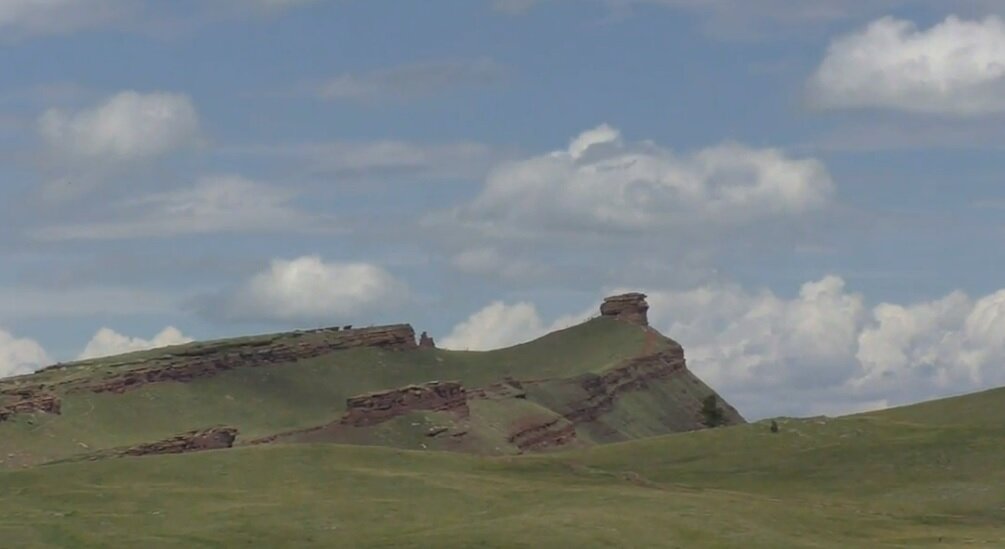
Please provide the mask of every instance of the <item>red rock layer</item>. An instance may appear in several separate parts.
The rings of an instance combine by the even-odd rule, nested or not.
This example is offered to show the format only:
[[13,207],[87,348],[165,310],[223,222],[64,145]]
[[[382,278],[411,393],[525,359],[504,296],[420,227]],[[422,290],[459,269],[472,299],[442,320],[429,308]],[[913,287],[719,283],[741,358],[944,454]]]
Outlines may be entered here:
[[231,369],[289,363],[321,356],[335,351],[358,347],[372,347],[397,350],[416,349],[414,332],[409,324],[347,330],[329,329],[310,332],[313,337],[307,341],[296,341],[306,333],[302,332],[282,336],[275,339],[235,345],[229,343],[170,354],[152,360],[146,365],[117,372],[103,379],[86,379],[57,385],[60,389],[75,392],[86,391],[100,393],[105,392],[120,393],[152,383],[172,381],[185,382],[200,378],[210,377]]
[[161,441],[141,444],[119,452],[120,456],[137,456],[163,454],[174,454],[217,449],[223,449],[232,447],[238,433],[237,428],[225,427],[214,427],[206,429],[190,431]]
[[0,422],[7,420],[15,414],[41,412],[56,414],[61,414],[61,401],[57,396],[43,391],[43,387],[33,387],[31,388],[21,388],[0,393]]
[[643,326],[648,326],[647,310],[650,308],[645,299],[646,295],[639,293],[628,293],[619,295],[606,297],[600,308],[601,315],[614,318]]
[[418,385],[414,385],[351,397],[347,401],[347,410],[339,423],[358,427],[374,425],[413,411],[421,410],[436,411],[451,411],[464,416],[468,416],[467,397],[465,389],[460,383],[451,381],[435,381]]

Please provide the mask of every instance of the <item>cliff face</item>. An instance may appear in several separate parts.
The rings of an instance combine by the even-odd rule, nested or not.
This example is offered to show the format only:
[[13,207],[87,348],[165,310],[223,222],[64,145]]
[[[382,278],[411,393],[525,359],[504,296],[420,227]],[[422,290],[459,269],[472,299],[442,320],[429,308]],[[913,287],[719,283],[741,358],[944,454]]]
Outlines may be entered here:
[[645,299],[646,295],[639,293],[628,293],[605,298],[600,308],[601,315],[614,318],[643,326],[648,326],[648,322],[647,313],[649,306]]

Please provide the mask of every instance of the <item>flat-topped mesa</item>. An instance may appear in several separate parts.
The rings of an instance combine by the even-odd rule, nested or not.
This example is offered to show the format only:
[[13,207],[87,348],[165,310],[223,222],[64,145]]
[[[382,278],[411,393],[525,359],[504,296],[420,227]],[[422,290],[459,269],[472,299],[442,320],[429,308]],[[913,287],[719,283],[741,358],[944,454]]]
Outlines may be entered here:
[[[211,377],[232,369],[288,364],[321,356],[346,349],[366,347],[392,351],[404,351],[417,349],[414,330],[408,323],[352,329],[329,328],[261,337],[256,341],[240,342],[225,341],[205,343],[198,347],[183,347],[166,351],[161,355],[111,370],[109,375],[99,378],[72,379],[54,384],[63,392],[121,393],[154,383],[167,382],[188,382],[195,379]],[[48,403],[40,401],[39,406],[55,407],[58,414],[58,402]],[[23,412],[27,404],[21,404],[14,412]],[[7,403],[0,397],[0,413]]]
[[420,336],[418,346],[421,349],[435,349],[436,347],[435,342],[433,338],[427,334],[427,332],[423,331]]
[[601,315],[614,318],[643,326],[649,326],[647,314],[649,306],[645,299],[647,296],[641,293],[626,293],[605,298],[600,308]]

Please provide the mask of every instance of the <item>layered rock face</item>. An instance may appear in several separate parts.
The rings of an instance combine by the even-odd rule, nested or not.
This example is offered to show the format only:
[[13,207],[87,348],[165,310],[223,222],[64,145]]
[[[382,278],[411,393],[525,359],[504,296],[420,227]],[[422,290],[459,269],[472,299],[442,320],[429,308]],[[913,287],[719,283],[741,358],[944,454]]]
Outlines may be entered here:
[[410,325],[403,324],[359,329],[343,329],[333,328],[294,333],[280,338],[237,344],[208,345],[202,348],[181,351],[150,360],[135,368],[129,368],[101,380],[86,379],[82,382],[63,383],[58,388],[75,392],[86,391],[120,393],[152,383],[171,381],[184,382],[199,378],[210,377],[224,371],[242,367],[255,367],[294,362],[320,356],[340,350],[359,347],[372,347],[393,350],[407,350],[416,348],[414,331]]
[[0,392],[0,422],[10,419],[14,414],[41,412],[56,414],[61,414],[61,400],[53,394],[46,392],[42,386],[35,386]]
[[215,427],[211,428],[191,431],[160,441],[137,445],[120,452],[120,456],[137,456],[163,454],[173,454],[207,450],[231,448],[239,431],[235,428],[227,427]]
[[601,315],[614,318],[643,326],[648,326],[647,310],[650,308],[645,299],[647,295],[639,293],[627,293],[605,298],[600,308]]
[[458,382],[450,381],[433,381],[424,384],[407,386],[387,391],[382,391],[351,397],[347,401],[347,410],[340,423],[344,425],[361,426],[373,425],[416,410],[441,411],[453,411],[465,416],[468,414],[466,389]]

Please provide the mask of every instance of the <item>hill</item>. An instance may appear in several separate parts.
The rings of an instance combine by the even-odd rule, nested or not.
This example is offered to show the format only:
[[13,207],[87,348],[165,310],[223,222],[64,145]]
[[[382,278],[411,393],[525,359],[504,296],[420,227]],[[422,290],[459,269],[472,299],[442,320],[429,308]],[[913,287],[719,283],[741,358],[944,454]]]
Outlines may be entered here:
[[218,451],[58,464],[0,473],[0,538],[15,547],[60,546],[228,547],[233,546],[450,547],[948,547],[1005,545],[1005,417],[991,412],[1005,405],[1005,389],[897,409],[841,418],[781,419],[779,433],[771,433],[766,422],[668,435],[554,453],[513,456],[479,456],[454,452],[421,452],[391,448],[319,444],[256,445]]
[[515,347],[487,352],[448,351],[431,347],[428,338],[420,348],[411,325],[313,330],[198,343],[50,367],[32,375],[0,380],[0,465],[11,468],[74,458],[93,458],[128,452],[196,449],[205,445],[198,431],[220,425],[236,431],[236,445],[290,442],[328,442],[458,451],[482,454],[505,454],[578,447],[703,428],[710,422],[706,401],[711,398],[720,424],[742,423],[742,417],[687,369],[681,346],[648,326],[644,295],[628,294],[607,299],[598,318]]

